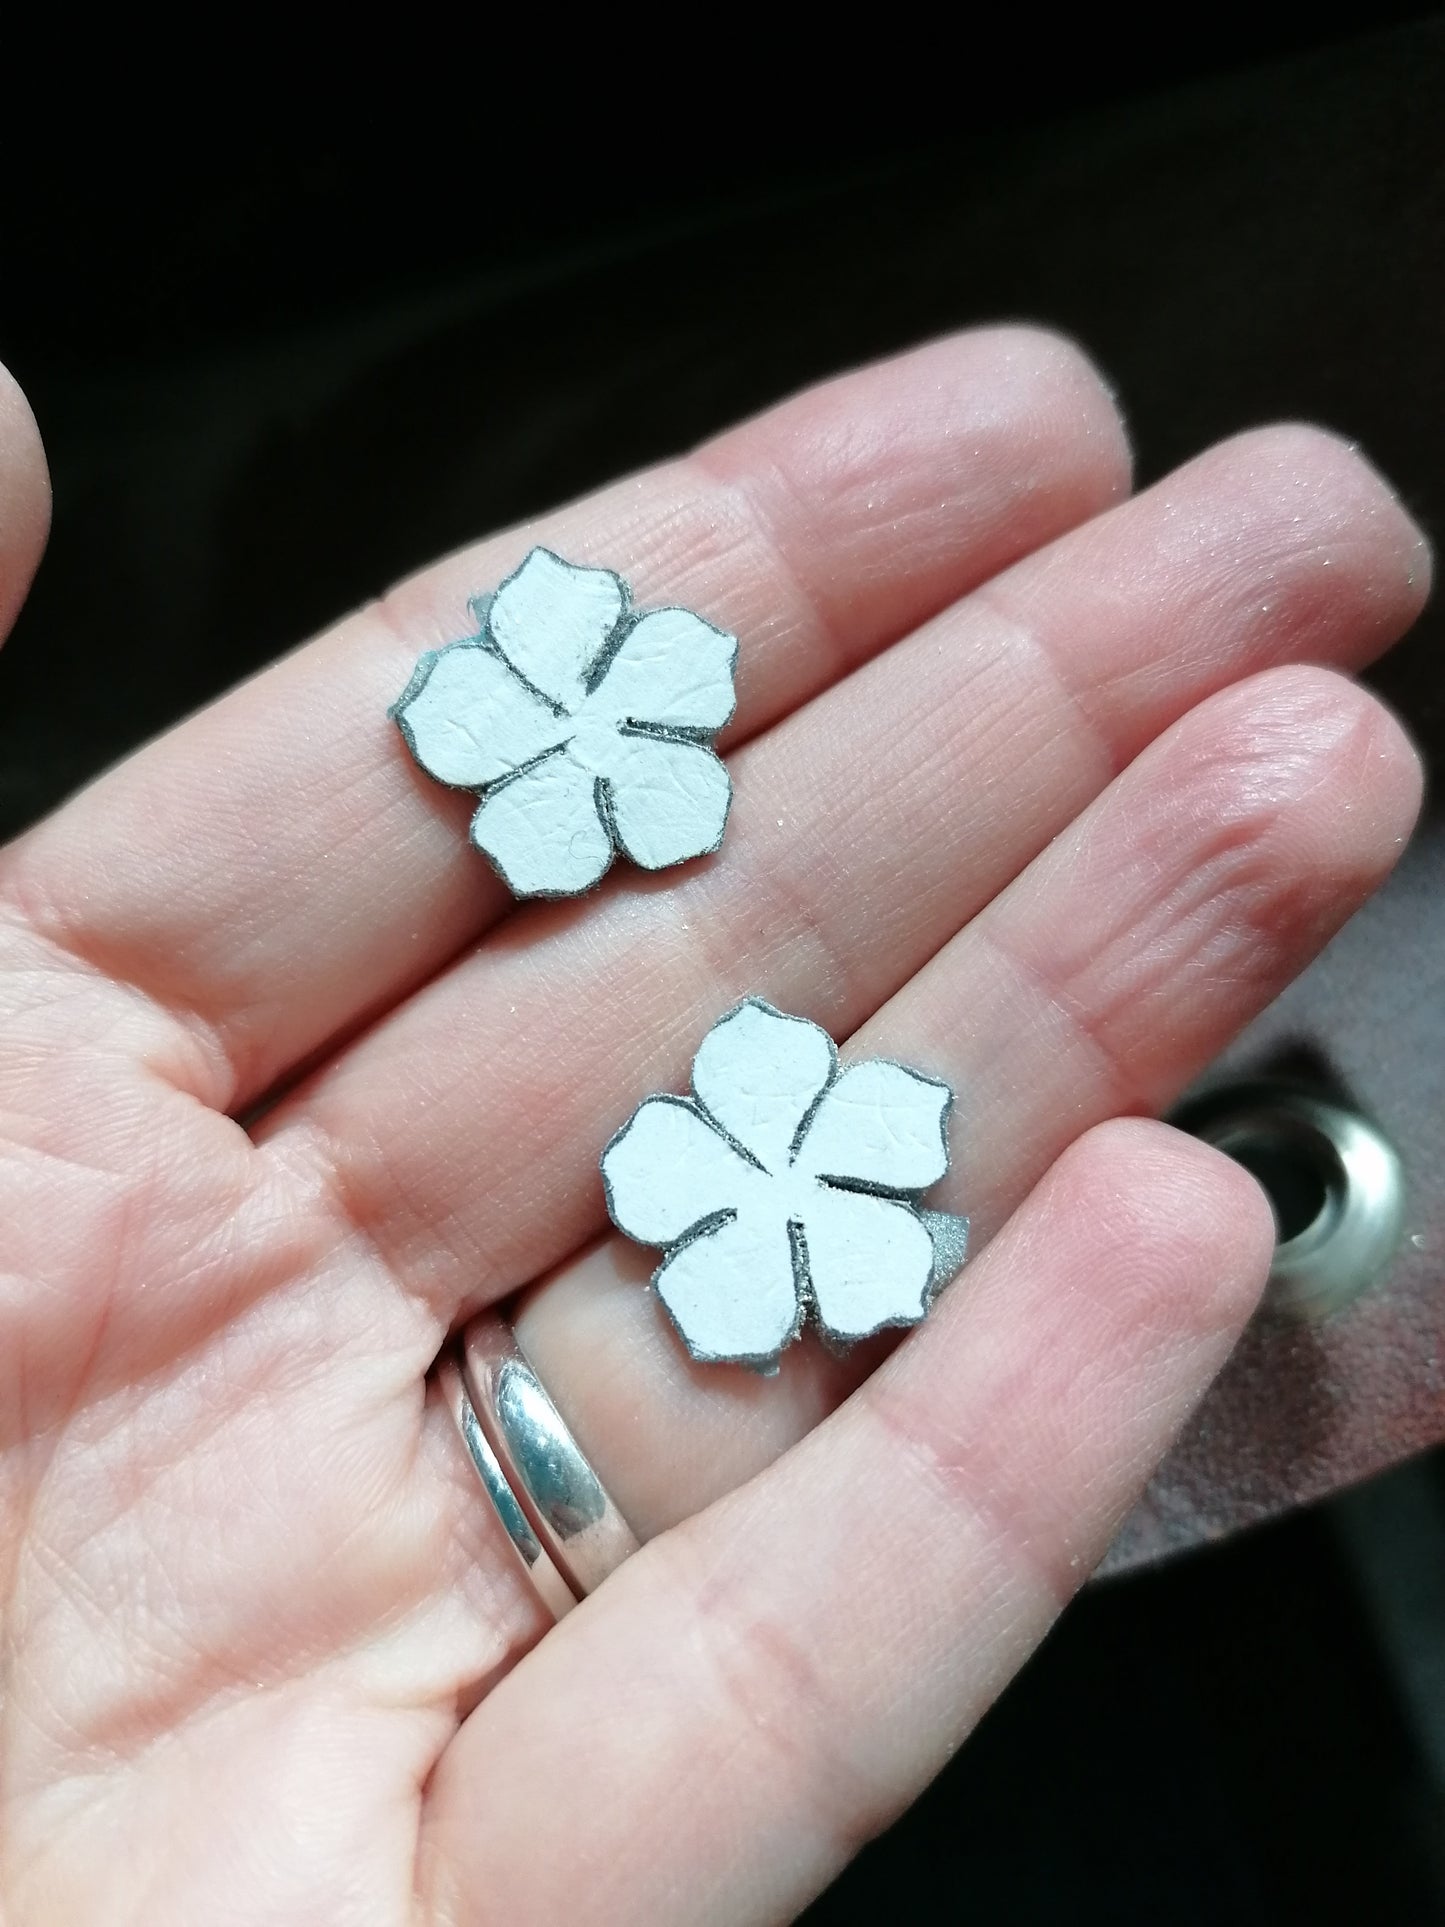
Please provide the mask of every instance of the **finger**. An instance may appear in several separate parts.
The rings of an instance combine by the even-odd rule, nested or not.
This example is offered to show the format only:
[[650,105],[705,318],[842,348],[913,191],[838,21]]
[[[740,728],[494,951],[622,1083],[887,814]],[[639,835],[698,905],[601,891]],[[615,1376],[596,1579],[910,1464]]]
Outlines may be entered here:
[[[955,1088],[951,1172],[928,1201],[969,1215],[975,1252],[1075,1135],[1120,1111],[1160,1109],[1309,959],[1394,864],[1419,802],[1420,762],[1393,718],[1366,692],[1328,672],[1295,667],[1266,673],[1201,704],[1151,747],[993,903],[853,1037],[843,1054],[916,1063]],[[759,1471],[820,1420],[879,1358],[876,1345],[839,1360],[812,1343],[792,1348],[773,1382],[737,1369],[692,1366],[645,1283],[657,1257],[614,1236],[595,1247],[529,1295],[515,1326],[543,1381],[633,1527],[645,1537],[688,1516]]]
[[[1254,1183],[1216,1154],[1152,1123],[1106,1125],[1070,1150],[957,1291],[859,1394],[767,1474],[644,1550],[551,1634],[472,1716],[438,1765],[425,1815],[421,1875],[433,1919],[772,1921],[790,1917],[940,1769],[1106,1548],[1118,1521],[1226,1355],[1265,1277],[1273,1235],[1267,1209]],[[549,1815],[546,1852],[518,1852]]]
[[514,921],[366,1038],[272,1121],[268,1143],[322,1176],[346,1224],[360,1224],[397,1277],[448,1315],[523,1285],[601,1228],[597,1152],[644,1093],[684,1082],[695,1041],[727,1005],[754,991],[845,1036],[860,1024],[1004,885],[1158,732],[1194,702],[1263,662],[1304,653],[1355,663],[1413,616],[1424,583],[1419,537],[1374,476],[1336,441],[1286,429],[1228,444],[994,582],[746,748],[734,759],[737,797],[725,860],[675,881],[632,883],[588,909],[545,910]]
[[222,1109],[246,1104],[298,1059],[432,973],[512,901],[464,836],[469,804],[420,775],[387,715],[421,652],[466,632],[468,598],[500,579],[534,541],[623,570],[642,605],[682,601],[742,637],[735,740],[757,730],[998,568],[1105,505],[1127,487],[1127,455],[1114,404],[1076,349],[1036,330],[997,329],[956,338],[819,388],[679,461],[449,558],[125,764],[9,856],[0,884],[47,936],[202,1027],[217,1046],[205,1096]]
[[50,493],[47,467],[38,427],[22,392],[8,371],[0,366],[0,640],[8,633],[19,611],[41,559],[49,529]]

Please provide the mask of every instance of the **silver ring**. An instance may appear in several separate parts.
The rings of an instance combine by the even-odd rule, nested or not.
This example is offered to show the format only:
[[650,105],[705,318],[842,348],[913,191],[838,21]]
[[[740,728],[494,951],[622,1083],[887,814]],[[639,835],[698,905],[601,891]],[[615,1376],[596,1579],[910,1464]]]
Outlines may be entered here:
[[570,1589],[569,1604],[588,1595],[640,1545],[574,1438],[509,1327],[490,1312],[474,1320],[464,1331],[459,1382],[473,1421],[476,1439],[468,1436],[465,1411],[457,1417],[473,1463],[510,1538],[541,1592],[544,1583],[543,1558]]
[[506,1533],[547,1609],[559,1620],[578,1601],[544,1549],[510,1486],[482,1429],[463,1380],[459,1360],[449,1357],[440,1362],[438,1382],[471,1461]]

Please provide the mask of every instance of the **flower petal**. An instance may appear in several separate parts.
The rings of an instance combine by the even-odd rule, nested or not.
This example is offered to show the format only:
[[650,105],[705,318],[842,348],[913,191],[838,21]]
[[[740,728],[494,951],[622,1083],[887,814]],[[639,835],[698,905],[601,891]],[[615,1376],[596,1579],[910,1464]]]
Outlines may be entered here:
[[953,1095],[944,1083],[888,1061],[866,1061],[847,1067],[824,1095],[796,1156],[797,1167],[813,1176],[838,1178],[883,1190],[917,1193],[944,1176],[948,1163],[945,1123]]
[[803,1318],[786,1224],[774,1213],[746,1213],[677,1247],[655,1275],[654,1285],[693,1357],[700,1362],[769,1363],[797,1334]]
[[837,1057],[830,1037],[812,1022],[780,1013],[760,999],[748,999],[716,1023],[700,1045],[693,1067],[693,1089],[708,1112],[769,1171],[784,1170],[799,1126],[833,1072]]
[[540,701],[492,648],[471,639],[423,656],[409,686],[392,711],[416,761],[439,782],[478,790],[503,778],[560,742],[570,726]]
[[587,672],[601,652],[626,607],[626,587],[612,571],[575,567],[541,547],[532,549],[517,570],[501,584],[486,611],[491,636],[517,672],[543,696],[572,714],[582,703]]
[[887,1326],[912,1324],[922,1317],[930,1300],[934,1250],[929,1232],[917,1214],[905,1203],[820,1186],[814,1199],[808,1200],[803,1225],[810,1283],[820,1325],[829,1338],[852,1342]]
[[599,881],[614,854],[611,839],[596,806],[596,779],[562,750],[543,759],[490,790],[473,818],[470,832],[473,843],[487,855],[516,896],[565,896],[577,894]]
[[733,680],[738,648],[737,639],[684,609],[666,608],[645,614],[626,635],[589,698],[587,706],[617,722],[644,722],[668,728],[716,732],[731,718],[735,705]]
[[657,870],[715,851],[722,841],[731,800],[731,784],[725,765],[709,750],[692,743],[639,734],[614,733],[605,753],[608,805],[618,841],[631,859],[644,869]]
[[687,1099],[665,1095],[647,1098],[604,1150],[601,1167],[609,1214],[621,1232],[643,1244],[665,1246],[673,1244],[704,1220],[738,1208],[764,1179]]

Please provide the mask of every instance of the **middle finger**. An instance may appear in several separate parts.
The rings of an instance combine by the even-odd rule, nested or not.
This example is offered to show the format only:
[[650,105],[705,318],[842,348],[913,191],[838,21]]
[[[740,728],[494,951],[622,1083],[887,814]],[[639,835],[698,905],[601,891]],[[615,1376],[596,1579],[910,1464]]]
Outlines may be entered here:
[[697,1039],[722,1008],[751,991],[848,1035],[999,890],[1154,736],[1207,694],[1269,664],[1304,658],[1355,668],[1389,644],[1416,615],[1429,581],[1422,537],[1372,470],[1344,445],[1315,431],[1289,428],[1257,432],[1211,451],[1151,490],[1012,569],[737,755],[735,818],[723,860],[683,879],[631,880],[595,906],[540,907],[518,917],[380,1025],[271,1117],[264,1139],[291,1164],[318,1170],[343,1233],[362,1227],[399,1287],[425,1301],[440,1324],[513,1290],[580,1245],[602,1222],[596,1152],[641,1094],[680,1082]]

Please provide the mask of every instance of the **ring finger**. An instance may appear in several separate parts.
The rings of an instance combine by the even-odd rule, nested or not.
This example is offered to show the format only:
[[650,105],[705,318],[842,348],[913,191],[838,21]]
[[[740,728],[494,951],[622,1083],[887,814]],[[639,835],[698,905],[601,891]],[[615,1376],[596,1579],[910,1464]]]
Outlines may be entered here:
[[[1292,667],[1256,677],[1200,705],[1147,751],[1049,849],[853,1037],[844,1055],[885,1056],[921,1064],[956,1088],[953,1170],[929,1202],[971,1214],[977,1238],[985,1241],[1068,1143],[1094,1123],[1123,1111],[1157,1109],[1302,966],[1391,866],[1419,802],[1419,763],[1397,724],[1371,696],[1330,672]],[[785,1355],[782,1377],[766,1382],[738,1369],[691,1366],[644,1282],[652,1257],[611,1236],[532,1293],[516,1323],[519,1336],[580,1442],[634,1526],[645,1537],[689,1515],[762,1468],[818,1421],[879,1356],[875,1346],[840,1361],[806,1342]]]

